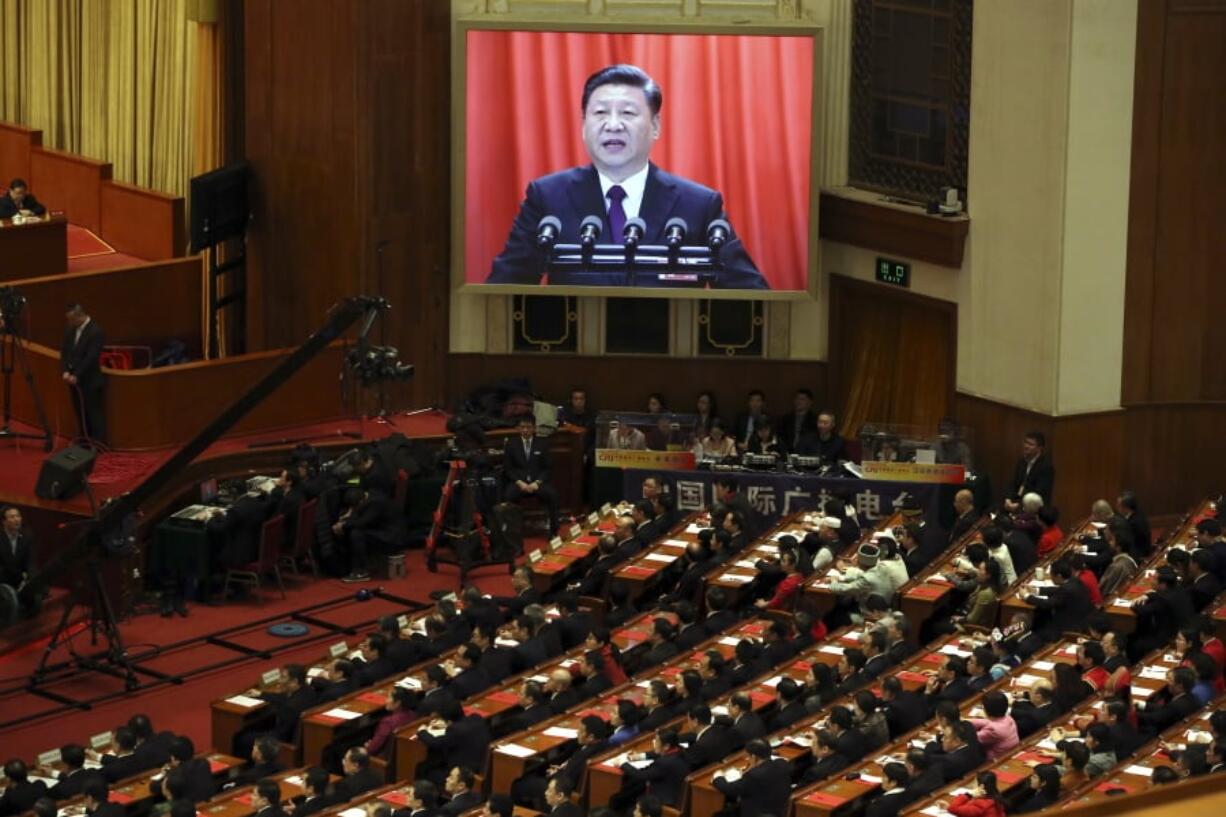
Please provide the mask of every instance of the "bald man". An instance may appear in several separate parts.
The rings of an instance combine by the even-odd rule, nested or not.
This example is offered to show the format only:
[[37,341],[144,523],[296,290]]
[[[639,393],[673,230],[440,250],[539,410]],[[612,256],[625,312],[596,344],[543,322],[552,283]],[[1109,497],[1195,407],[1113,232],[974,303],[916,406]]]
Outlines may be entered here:
[[949,538],[949,544],[955,543],[971,530],[978,518],[974,505],[974,496],[971,490],[961,489],[955,495],[953,504],[957,516],[952,526]]

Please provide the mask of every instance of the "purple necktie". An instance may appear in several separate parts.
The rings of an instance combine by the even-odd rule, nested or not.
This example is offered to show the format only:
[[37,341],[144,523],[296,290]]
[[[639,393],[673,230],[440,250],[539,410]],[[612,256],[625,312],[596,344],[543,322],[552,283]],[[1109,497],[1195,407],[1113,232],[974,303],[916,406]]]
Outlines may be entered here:
[[626,214],[622,204],[627,195],[625,190],[619,185],[613,185],[608,191],[606,195],[610,202],[608,213],[608,219],[612,234],[607,243],[618,244],[622,243],[626,220]]

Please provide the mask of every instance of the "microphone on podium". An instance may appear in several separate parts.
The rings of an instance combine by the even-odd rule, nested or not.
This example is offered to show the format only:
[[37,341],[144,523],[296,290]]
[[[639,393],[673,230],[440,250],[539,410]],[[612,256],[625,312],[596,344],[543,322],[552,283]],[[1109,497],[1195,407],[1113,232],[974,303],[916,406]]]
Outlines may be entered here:
[[669,219],[665,226],[665,244],[670,248],[679,248],[683,243],[688,231],[688,225],[684,218],[678,217],[674,217]]
[[728,241],[731,234],[731,226],[725,219],[715,219],[707,226],[707,241],[709,248],[713,251],[717,251]]
[[600,237],[603,227],[603,221],[599,216],[593,215],[589,215],[582,220],[580,228],[580,244],[585,248],[589,248],[594,247]]
[[646,232],[646,224],[641,218],[635,217],[627,220],[623,233],[624,246],[631,249],[636,248],[639,244]]
[[536,242],[539,247],[547,248],[552,247],[557,240],[561,230],[561,222],[556,216],[546,215],[539,221]]

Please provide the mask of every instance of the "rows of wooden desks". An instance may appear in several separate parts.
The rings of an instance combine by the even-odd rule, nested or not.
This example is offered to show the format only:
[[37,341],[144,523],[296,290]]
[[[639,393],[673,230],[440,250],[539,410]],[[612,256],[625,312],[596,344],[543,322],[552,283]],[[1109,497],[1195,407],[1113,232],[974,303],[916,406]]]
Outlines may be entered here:
[[[398,685],[420,690],[427,667],[444,663],[458,652],[458,647],[420,663],[402,674],[369,688],[358,690],[343,697],[305,712],[301,719],[302,737],[295,760],[309,765],[319,763],[325,748],[343,732],[364,726],[385,707],[393,688]],[[212,743],[215,748],[224,749],[231,747],[235,735],[241,730],[272,721],[273,709],[245,688],[211,703]],[[618,509],[610,507],[594,514],[568,532],[569,541],[555,548],[549,563],[564,572],[569,565],[580,560],[577,554],[557,554],[558,550],[583,547],[576,540],[588,540],[594,533],[607,527]],[[336,659],[358,655],[363,637],[335,643],[307,671],[311,677],[319,676]],[[425,634],[425,621],[435,610],[427,609],[400,616],[401,636],[406,637]],[[283,681],[280,670],[274,668],[263,674],[257,687],[262,692],[283,692]],[[630,630],[621,641],[631,648],[639,634],[637,630]],[[533,570],[552,584],[552,575]],[[553,616],[558,615],[557,609],[548,611]]]
[[606,505],[601,510],[592,512],[584,522],[573,525],[567,530],[565,536],[554,537],[549,543],[547,549],[531,551],[528,555],[528,563],[532,566],[534,588],[543,595],[554,591],[566,578],[582,574],[598,558],[597,546],[602,535],[616,530],[617,516],[629,513],[630,507],[627,502],[617,506]]
[[1183,750],[1189,743],[1209,744],[1213,739],[1209,720],[1214,712],[1225,703],[1226,699],[1219,697],[1207,707],[1163,733],[1159,739],[1144,746],[1131,758],[1118,764],[1113,770],[1095,781],[1084,784],[1064,803],[1069,806],[1080,805],[1120,794],[1132,794],[1147,790],[1154,785],[1152,777],[1155,769],[1160,766],[1175,767],[1176,762],[1169,752]]
[[[590,700],[562,714],[545,720],[526,730],[496,741],[492,747],[490,768],[492,792],[509,792],[512,782],[523,774],[533,764],[575,740],[581,719],[588,715],[597,715],[608,722],[616,712],[618,700],[624,698],[642,704],[645,689],[655,680],[662,680],[680,690],[679,676],[686,670],[698,670],[704,651],[717,648],[727,659],[734,655],[736,645],[743,638],[759,638],[767,625],[762,621],[745,621],[662,665],[645,671],[633,680],[612,689],[597,699]],[[774,703],[777,679],[763,678],[760,683],[741,688],[749,692],[756,710]],[[719,701],[712,703],[714,709],[725,702],[730,693]]]
[[[806,606],[813,611],[815,616],[823,617],[835,608],[838,598],[830,589],[829,573],[837,567],[836,561],[821,570],[817,570],[806,579],[803,592]],[[860,538],[842,554],[842,558],[854,559],[858,550],[861,545],[872,540],[876,534],[891,530],[904,522],[901,512],[897,512],[880,520],[873,527],[864,529]],[[797,538],[803,538],[803,531]]]
[[[855,808],[855,804],[865,802],[879,791],[885,764],[894,760],[900,761],[910,747],[924,747],[934,736],[930,721],[917,729],[901,737],[874,753],[873,757],[860,762],[834,777],[799,790],[794,796],[796,817],[826,817],[838,810]],[[1043,680],[1051,680],[1057,663],[1076,663],[1076,645],[1070,642],[1051,645],[985,690],[1002,690],[1012,698]],[[967,656],[980,640],[956,636],[946,640],[936,649],[928,651],[897,675],[906,685],[917,685],[942,663],[947,655]],[[963,718],[984,716],[980,704],[982,694],[975,694],[960,705]]]
[[[1056,761],[1058,752],[1052,733],[1058,730],[1064,733],[1065,739],[1079,740],[1078,734],[1088,723],[1103,718],[1107,695],[1101,693],[1025,739],[1008,755],[995,761],[990,761],[982,767],[996,773],[1000,792],[1008,798],[1023,790],[1033,767]],[[1147,657],[1132,668],[1131,690],[1134,700],[1143,701],[1167,687],[1169,675],[1179,664],[1177,657],[1168,653],[1159,653]],[[942,800],[947,801],[964,790],[959,782],[946,787],[904,809],[904,813],[920,813],[933,817],[947,817],[947,813],[936,805]],[[1091,792],[1108,786],[1106,776],[1091,782],[1084,772],[1069,769],[1062,780],[1062,791],[1069,793],[1068,800],[1088,787]],[[1049,675],[1044,668],[1054,660],[1050,652],[1047,658],[1030,662],[1026,675]],[[1063,658],[1069,663],[1075,661],[1076,645],[1071,642],[1055,649],[1055,658]],[[976,700],[966,713],[971,717],[985,717]],[[1121,767],[1129,767],[1136,762],[1136,758],[1121,762]],[[1004,688],[1005,693],[1012,695],[1013,688]]]
[[1038,561],[1034,567],[1025,574],[1019,575],[1016,583],[1002,597],[999,604],[998,621],[1003,625],[1010,623],[1014,616],[1020,613],[1032,617],[1036,609],[1025,600],[1029,595],[1039,595],[1044,587],[1049,587],[1053,584],[1050,579],[1050,567],[1059,559],[1074,550],[1085,552],[1085,548],[1080,542],[1080,536],[1096,533],[1102,523],[1095,523],[1088,517],[1070,531],[1057,547]]
[[908,634],[913,643],[918,644],[923,625],[935,616],[938,610],[950,604],[953,584],[943,577],[955,570],[955,562],[962,556],[967,545],[981,540],[980,531],[988,518],[984,516],[962,537],[944,550],[925,570],[910,579],[899,592],[899,609],[907,619],[909,626]]
[[1138,572],[1131,582],[1113,597],[1104,600],[1103,608],[1110,620],[1113,629],[1125,633],[1133,633],[1136,628],[1136,615],[1132,607],[1144,599],[1147,594],[1155,588],[1156,570],[1165,562],[1168,551],[1177,548],[1190,551],[1196,548],[1196,523],[1211,509],[1211,503],[1207,500],[1199,505],[1166,540],[1162,547],[1156,547],[1150,558],[1140,565]]
[[[154,794],[151,788],[152,781],[162,778],[163,770],[159,767],[114,783],[110,788],[110,800],[129,809],[131,813],[147,813],[154,802]],[[60,750],[56,749],[40,753],[35,764],[30,766],[29,781],[34,782],[41,780],[50,788],[57,782],[57,775],[67,770],[60,757]],[[244,763],[242,759],[219,753],[201,755],[207,759],[215,779],[219,783],[224,782],[232,771]],[[79,795],[59,802],[59,814],[64,815],[84,813],[85,807],[83,796]],[[113,753],[115,748],[110,742],[110,733],[104,733],[91,741],[93,750],[102,754]],[[95,757],[86,760],[86,768],[100,768],[102,763]],[[8,779],[0,775],[0,794]]]
[[[361,795],[348,802],[317,812],[322,817],[369,817],[379,806],[387,806],[394,811],[407,808],[412,792],[412,783],[401,782],[384,786]],[[541,813],[534,810],[516,806],[513,811],[514,817],[538,817]],[[484,809],[480,806],[464,813],[464,817],[482,814]]]

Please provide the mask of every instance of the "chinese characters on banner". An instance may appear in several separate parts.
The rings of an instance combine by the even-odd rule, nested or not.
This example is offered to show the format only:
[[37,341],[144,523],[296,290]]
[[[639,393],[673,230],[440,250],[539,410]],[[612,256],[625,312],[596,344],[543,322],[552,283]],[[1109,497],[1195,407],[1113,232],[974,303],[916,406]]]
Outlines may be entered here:
[[[925,510],[925,518],[936,519],[938,515],[939,490],[937,485],[790,475],[773,473],[690,471],[663,472],[664,480],[676,500],[678,510],[688,512],[704,508],[712,502],[714,483],[717,477],[729,477],[737,484],[738,489],[767,525],[774,524],[779,518],[796,512],[817,510],[837,492],[848,497],[860,517],[871,523],[891,515],[907,496],[914,496]],[[659,472],[637,469],[626,469],[623,473],[625,497],[638,497],[644,478]]]

